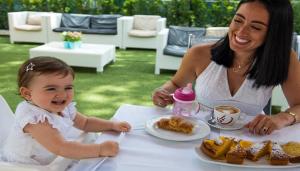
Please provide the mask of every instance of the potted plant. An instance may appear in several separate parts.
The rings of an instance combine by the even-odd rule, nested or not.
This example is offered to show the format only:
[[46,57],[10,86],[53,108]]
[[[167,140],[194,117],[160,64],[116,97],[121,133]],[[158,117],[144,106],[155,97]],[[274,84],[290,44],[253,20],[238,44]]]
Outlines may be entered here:
[[63,35],[64,47],[68,49],[80,48],[81,46],[81,41],[82,33],[80,32],[73,32],[69,31],[67,32],[63,32],[62,35]]

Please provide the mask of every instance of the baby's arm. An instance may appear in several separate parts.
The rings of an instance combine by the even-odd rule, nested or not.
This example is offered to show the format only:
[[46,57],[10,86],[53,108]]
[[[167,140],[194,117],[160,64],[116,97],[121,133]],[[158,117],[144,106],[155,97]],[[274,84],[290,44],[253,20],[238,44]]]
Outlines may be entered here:
[[118,143],[111,141],[107,141],[103,143],[99,144],[83,144],[78,142],[72,141],[66,141],[60,134],[58,130],[54,128],[46,120],[45,122],[36,124],[27,124],[24,128],[24,132],[29,134],[37,141],[48,150],[53,153],[57,155],[69,158],[78,159],[90,158],[104,156],[115,156],[119,150]]
[[76,116],[74,120],[74,126],[78,128],[87,132],[97,132],[109,130],[113,130],[121,132],[128,132],[131,128],[131,126],[126,122],[118,122],[107,120],[102,119],[94,117],[88,117],[78,112],[77,112]]

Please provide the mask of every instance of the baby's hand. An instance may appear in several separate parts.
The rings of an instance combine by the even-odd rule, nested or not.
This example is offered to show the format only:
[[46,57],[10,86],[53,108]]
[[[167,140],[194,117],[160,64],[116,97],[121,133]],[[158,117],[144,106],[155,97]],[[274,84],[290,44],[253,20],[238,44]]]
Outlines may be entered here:
[[101,142],[100,147],[99,156],[107,156],[111,157],[116,156],[119,151],[119,146],[117,142],[111,141],[106,141],[102,143]]
[[130,131],[131,127],[129,123],[125,122],[114,122],[112,128],[113,130],[121,132],[126,132]]

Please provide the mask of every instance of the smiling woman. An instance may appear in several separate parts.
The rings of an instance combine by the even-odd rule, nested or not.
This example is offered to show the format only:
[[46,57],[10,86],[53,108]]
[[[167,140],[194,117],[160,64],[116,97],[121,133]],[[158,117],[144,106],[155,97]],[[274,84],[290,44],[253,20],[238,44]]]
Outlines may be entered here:
[[[170,95],[179,87],[182,87],[191,82],[195,83],[195,91],[199,102],[210,107],[221,105],[229,105],[238,107],[244,113],[251,115],[258,115],[246,125],[251,133],[263,135],[272,133],[275,130],[299,122],[300,118],[300,98],[297,94],[300,90],[300,65],[295,52],[291,49],[291,45],[293,25],[293,11],[289,0],[241,0],[238,5],[234,16],[229,26],[228,34],[221,40],[213,44],[200,45],[192,47],[184,57],[179,70],[171,80],[167,82],[153,93],[153,103],[161,106],[165,106],[173,102]],[[269,100],[272,94],[273,87],[280,84],[290,105],[289,111],[278,113],[277,115],[269,116],[263,114],[263,109]]]

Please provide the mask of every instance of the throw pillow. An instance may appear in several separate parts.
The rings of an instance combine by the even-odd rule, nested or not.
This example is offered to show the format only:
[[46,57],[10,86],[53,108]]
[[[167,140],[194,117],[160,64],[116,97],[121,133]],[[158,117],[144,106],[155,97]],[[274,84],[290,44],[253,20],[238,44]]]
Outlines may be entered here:
[[79,28],[89,29],[90,20],[90,16],[89,15],[77,14],[62,14],[61,21],[61,27]]
[[27,17],[27,19],[26,24],[31,25],[41,25],[42,16],[39,14],[29,13]]
[[192,35],[192,40],[190,41],[195,41],[199,39],[202,39],[205,34],[205,28],[191,27],[172,26],[169,27],[168,39],[167,44],[170,45],[174,45],[183,47],[187,47],[189,43],[189,37],[191,33]]
[[161,18],[160,16],[152,15],[134,15],[133,22],[133,29],[136,30],[149,30],[156,31],[156,28],[157,20]]

